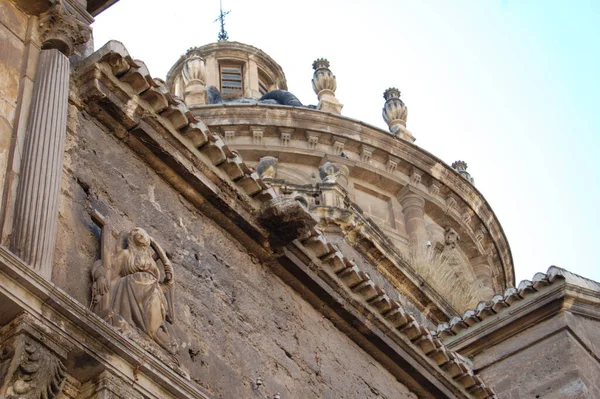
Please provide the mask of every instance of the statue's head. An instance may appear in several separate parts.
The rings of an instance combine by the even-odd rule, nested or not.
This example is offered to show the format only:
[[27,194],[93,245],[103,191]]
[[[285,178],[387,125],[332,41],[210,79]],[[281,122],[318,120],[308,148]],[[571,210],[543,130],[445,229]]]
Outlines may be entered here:
[[129,234],[128,241],[130,248],[132,245],[141,248],[145,248],[149,247],[151,243],[151,239],[147,232],[143,229],[138,227],[131,230]]

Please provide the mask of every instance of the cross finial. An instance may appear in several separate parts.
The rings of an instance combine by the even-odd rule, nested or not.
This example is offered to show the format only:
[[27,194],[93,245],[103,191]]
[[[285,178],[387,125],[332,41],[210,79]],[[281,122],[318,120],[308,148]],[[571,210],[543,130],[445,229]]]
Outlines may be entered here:
[[218,36],[218,41],[227,41],[228,39],[228,35],[224,27],[225,26],[224,17],[230,13],[230,11],[223,12],[222,7],[222,1],[220,1],[220,13],[219,17],[213,22],[220,22],[221,29]]

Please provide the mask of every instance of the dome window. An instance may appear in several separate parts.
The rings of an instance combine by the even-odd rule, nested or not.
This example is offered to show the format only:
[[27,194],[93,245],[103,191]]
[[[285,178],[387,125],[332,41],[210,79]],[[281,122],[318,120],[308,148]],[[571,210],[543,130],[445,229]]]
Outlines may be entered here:
[[243,92],[242,69],[242,65],[228,64],[220,64],[221,89],[221,93],[226,97],[241,97]]
[[267,93],[272,90],[272,82],[266,74],[265,72],[260,69],[258,71],[258,83],[260,95],[263,95]]

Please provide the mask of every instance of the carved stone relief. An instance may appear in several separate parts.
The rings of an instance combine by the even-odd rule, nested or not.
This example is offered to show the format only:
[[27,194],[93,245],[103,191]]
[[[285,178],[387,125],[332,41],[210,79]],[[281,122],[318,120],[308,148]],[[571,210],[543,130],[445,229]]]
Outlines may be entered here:
[[[176,346],[168,331],[168,324],[174,324],[174,291],[173,286],[174,278],[172,265],[162,247],[144,230],[138,227],[126,232],[121,232],[114,240],[114,235],[109,230],[103,217],[96,212],[93,216],[96,223],[102,227],[102,250],[101,259],[95,262],[92,268],[92,294],[91,307],[94,312],[105,319],[123,333],[129,333],[133,328],[148,336],[170,353],[175,353]],[[163,281],[156,261],[160,261],[164,270]]]
[[459,235],[455,230],[451,228],[447,228],[444,234],[445,242],[447,246],[453,249],[457,246],[460,239]]
[[51,8],[44,14],[40,17],[39,22],[40,37],[42,41],[42,49],[48,49],[53,48],[58,50],[67,56],[72,55],[78,45],[88,42],[91,37],[91,28],[87,25],[79,21],[66,10],[61,0],[57,0]]

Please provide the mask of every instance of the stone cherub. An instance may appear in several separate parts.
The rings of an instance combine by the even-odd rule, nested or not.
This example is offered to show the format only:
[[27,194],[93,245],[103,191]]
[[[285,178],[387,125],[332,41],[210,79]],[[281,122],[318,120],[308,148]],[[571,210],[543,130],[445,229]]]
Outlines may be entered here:
[[[126,331],[132,326],[146,334],[166,350],[173,354],[174,345],[169,335],[166,322],[174,323],[173,297],[174,293],[173,286],[174,278],[172,265],[163,249],[146,231],[138,227],[118,235],[115,243],[108,242],[113,241],[113,234],[107,233],[104,218],[95,211],[92,218],[102,228],[101,247],[101,259],[95,262],[92,268],[92,294],[91,309],[97,314],[122,331]],[[164,271],[164,280],[160,282],[160,271],[156,261],[161,261]]]

